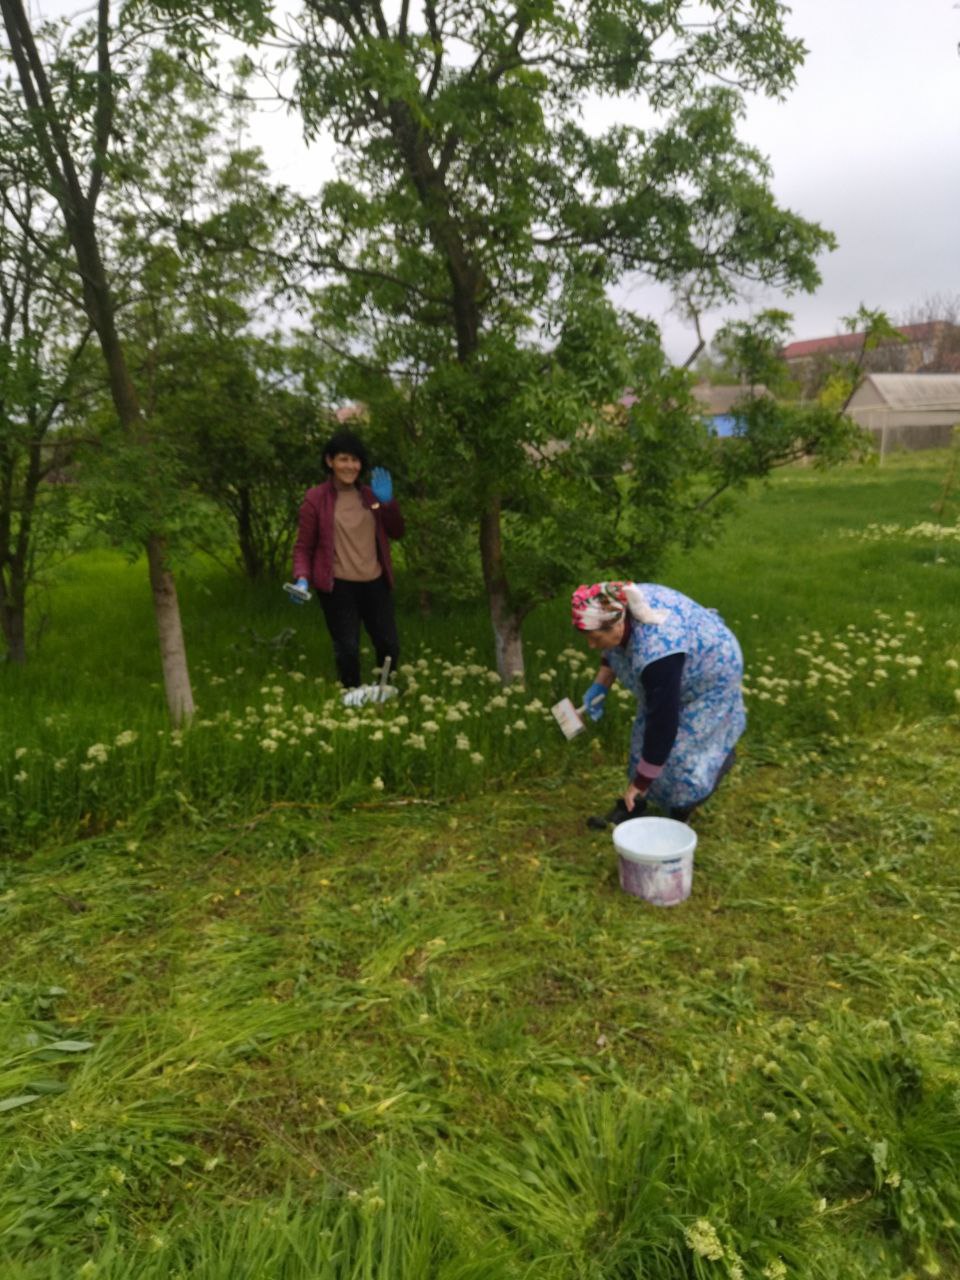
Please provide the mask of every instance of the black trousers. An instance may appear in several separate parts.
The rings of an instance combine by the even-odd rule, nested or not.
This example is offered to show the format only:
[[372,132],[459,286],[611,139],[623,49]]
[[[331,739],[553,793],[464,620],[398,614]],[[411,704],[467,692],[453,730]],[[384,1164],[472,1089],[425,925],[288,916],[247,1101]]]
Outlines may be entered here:
[[377,665],[381,666],[386,658],[390,656],[394,670],[400,657],[392,591],[382,576],[366,583],[335,578],[332,592],[317,592],[333,646],[338,678],[345,687],[355,687],[361,684],[359,653],[361,622],[375,649]]

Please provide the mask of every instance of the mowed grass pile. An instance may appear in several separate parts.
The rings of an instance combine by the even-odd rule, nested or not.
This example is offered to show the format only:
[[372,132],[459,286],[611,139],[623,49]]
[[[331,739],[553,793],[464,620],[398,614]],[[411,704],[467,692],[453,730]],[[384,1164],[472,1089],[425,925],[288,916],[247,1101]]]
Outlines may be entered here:
[[[318,621],[196,568],[187,576],[184,605],[206,725],[172,740],[161,719],[146,601],[136,575],[108,556],[70,566],[53,592],[40,658],[26,674],[4,671],[6,791],[32,797],[7,823],[11,853],[0,866],[0,1155],[0,1274],[13,1280],[84,1277],[226,1280],[345,1277],[750,1278],[923,1277],[960,1275],[960,1011],[958,666],[960,655],[960,545],[904,532],[930,517],[946,465],[944,455],[895,459],[881,470],[792,471],[752,498],[718,545],[678,559],[660,577],[719,609],[740,634],[748,661],[751,723],[738,767],[700,816],[694,897],[677,910],[657,910],[620,893],[608,837],[584,831],[583,818],[617,792],[629,707],[620,703],[600,731],[564,745],[543,712],[555,695],[581,693],[590,668],[574,659],[562,601],[532,621],[528,688],[505,696],[483,673],[490,661],[476,621],[405,622],[406,693],[375,722],[334,728],[327,653]],[[232,775],[220,715],[260,717]],[[82,791],[44,826],[44,803],[97,781],[101,792]],[[413,759],[389,772],[383,741],[403,714],[394,755]],[[307,749],[316,765],[291,775]],[[864,537],[875,522],[900,529]]]

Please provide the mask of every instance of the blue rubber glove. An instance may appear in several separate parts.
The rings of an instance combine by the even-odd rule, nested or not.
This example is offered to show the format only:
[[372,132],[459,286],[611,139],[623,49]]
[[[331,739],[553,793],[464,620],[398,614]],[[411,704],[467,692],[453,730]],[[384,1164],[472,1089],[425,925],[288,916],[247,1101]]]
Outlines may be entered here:
[[[301,577],[296,580],[295,585],[305,591],[308,590],[308,581],[305,577]],[[290,598],[292,602],[298,605],[302,605],[307,602],[291,595]]]
[[371,487],[374,495],[378,502],[383,503],[391,502],[393,495],[393,486],[390,472],[382,467],[375,467],[372,472],[371,479]]
[[609,690],[607,686],[599,682],[593,682],[585,693],[582,700],[586,713],[594,722],[599,721],[604,713],[604,702]]

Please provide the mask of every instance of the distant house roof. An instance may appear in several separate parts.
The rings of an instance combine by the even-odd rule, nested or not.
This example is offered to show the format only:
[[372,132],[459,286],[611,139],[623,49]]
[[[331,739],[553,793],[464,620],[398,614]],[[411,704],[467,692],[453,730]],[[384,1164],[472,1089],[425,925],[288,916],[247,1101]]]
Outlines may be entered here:
[[[861,349],[866,333],[858,332],[790,343],[782,349],[782,356],[786,361],[810,358],[819,355],[837,355]],[[898,326],[897,330],[907,342],[934,341],[945,323],[941,321],[932,321],[912,325]]]
[[960,411],[960,373],[920,373],[916,374],[877,373],[866,376],[851,399],[851,408],[868,401],[874,404],[887,406],[892,409],[907,410]]

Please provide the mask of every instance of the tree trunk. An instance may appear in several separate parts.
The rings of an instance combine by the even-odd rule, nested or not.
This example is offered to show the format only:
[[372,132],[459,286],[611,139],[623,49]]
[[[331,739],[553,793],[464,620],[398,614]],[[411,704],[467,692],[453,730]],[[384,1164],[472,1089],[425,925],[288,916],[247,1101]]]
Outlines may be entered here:
[[525,678],[521,631],[523,615],[511,601],[503,559],[500,520],[500,503],[498,498],[494,498],[480,520],[480,546],[483,574],[494,633],[497,669],[502,680],[507,683]]
[[15,550],[11,551],[8,538],[9,528],[2,528],[0,532],[0,626],[6,647],[6,660],[22,666],[26,661],[26,580],[22,559]]
[[[91,221],[73,243],[82,271],[85,265],[84,284],[88,313],[97,333],[107,370],[113,403],[121,423],[133,439],[148,448],[137,390],[129,372],[124,350],[116,328],[113,299],[100,258],[99,249]],[[166,562],[166,540],[161,533],[151,533],[147,539],[146,547],[167,706],[174,724],[179,725],[193,715],[194,707],[175,580]],[[148,493],[144,500],[151,505]]]
[[249,491],[245,488],[240,491],[240,499],[236,514],[238,542],[245,571],[248,578],[254,581],[260,580],[263,575],[264,566],[256,543]]
[[[99,0],[97,8],[98,53],[93,155],[86,191],[81,183],[69,137],[35,42],[24,0],[0,0],[0,9],[43,164],[50,179],[50,189],[59,206],[80,274],[85,312],[97,335],[105,362],[112,400],[120,423],[135,443],[146,444],[141,406],[117,328],[115,298],[104,266],[96,222],[96,206],[104,175],[104,160],[110,139],[115,100],[109,48],[109,1]],[[165,690],[171,716],[177,725],[194,710],[174,578],[165,563],[165,539],[157,532],[148,536],[147,552],[160,644]],[[149,494],[143,498],[150,509]]]
[[165,540],[159,535],[152,535],[146,543],[150,580],[160,647],[164,684],[169,712],[174,724],[179,725],[193,715],[194,707],[175,581],[165,561]]
[[6,661],[21,665],[26,663],[25,626],[25,612],[23,607],[12,601],[5,601],[0,609],[0,625],[6,646]]

